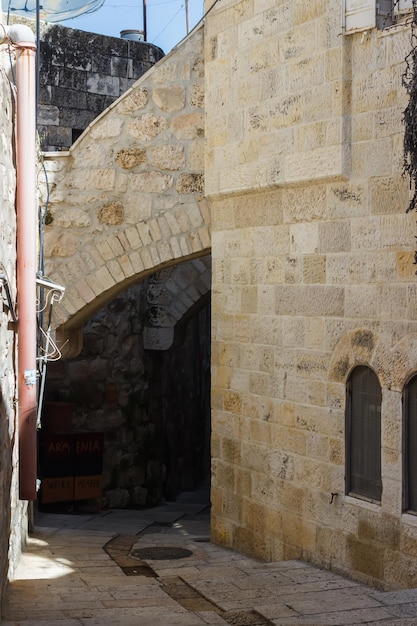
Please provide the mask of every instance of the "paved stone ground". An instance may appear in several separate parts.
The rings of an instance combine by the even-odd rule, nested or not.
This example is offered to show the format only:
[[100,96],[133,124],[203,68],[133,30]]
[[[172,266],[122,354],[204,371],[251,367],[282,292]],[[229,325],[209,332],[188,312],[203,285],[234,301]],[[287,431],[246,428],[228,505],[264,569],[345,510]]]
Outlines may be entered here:
[[[255,626],[307,624],[311,626],[371,624],[375,626],[417,624],[417,589],[392,592],[382,592],[298,561],[291,561],[265,564],[209,543],[209,514],[207,504],[185,494],[180,502],[163,504],[152,509],[137,511],[110,510],[97,514],[38,514],[36,528],[18,568],[16,579],[9,586],[1,626],[134,626],[198,626],[205,625]],[[156,560],[156,549],[165,548],[164,560]],[[175,558],[179,549],[188,550],[192,553],[182,558]],[[132,551],[143,559],[132,558]]]

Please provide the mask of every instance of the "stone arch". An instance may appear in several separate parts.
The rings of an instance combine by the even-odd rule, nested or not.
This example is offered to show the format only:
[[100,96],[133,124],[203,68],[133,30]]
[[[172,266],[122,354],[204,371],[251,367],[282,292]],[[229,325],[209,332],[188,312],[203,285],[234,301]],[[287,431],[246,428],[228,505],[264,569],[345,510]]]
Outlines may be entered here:
[[152,275],[148,280],[146,299],[147,305],[147,318],[144,330],[144,348],[152,350],[165,350],[171,347],[174,339],[174,330],[177,323],[205,296],[209,293],[211,286],[211,257],[206,256],[162,271]]
[[44,161],[50,189],[48,214],[49,222],[45,229],[45,275],[66,288],[65,297],[57,309],[57,321],[61,337],[67,341],[66,356],[78,353],[80,346],[80,328],[91,315],[119,293],[147,276],[183,261],[208,255],[211,247],[210,212],[204,197],[204,96],[203,27],[195,31],[167,56],[162,59],[90,125],[68,152],[45,154]]
[[392,342],[392,336],[390,332],[378,332],[362,327],[353,330],[340,339],[334,351],[329,370],[329,381],[345,384],[350,373],[355,366],[362,364],[369,365],[376,373],[380,381],[381,387],[394,391],[402,392],[404,385],[413,373],[417,371],[417,333],[410,333],[401,338],[393,347]]
[[383,372],[382,376],[385,386],[392,390],[402,393],[405,385],[412,375],[417,372],[417,333],[409,333],[399,340],[391,350],[387,353],[381,349],[376,356],[376,363],[382,373]]
[[345,384],[351,371],[355,366],[363,364],[372,366],[372,363],[378,338],[376,333],[366,328],[357,328],[344,335],[339,341],[334,351],[329,370],[329,380],[332,382],[339,382]]

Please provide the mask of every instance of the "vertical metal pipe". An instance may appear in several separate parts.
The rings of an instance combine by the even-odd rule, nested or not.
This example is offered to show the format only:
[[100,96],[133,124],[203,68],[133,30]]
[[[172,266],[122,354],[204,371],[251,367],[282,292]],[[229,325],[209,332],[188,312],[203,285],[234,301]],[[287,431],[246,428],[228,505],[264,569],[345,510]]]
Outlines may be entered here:
[[19,437],[19,496],[21,500],[36,500],[36,480],[37,476],[36,449],[36,424],[37,402],[36,357],[37,324],[36,319],[36,243],[37,223],[36,180],[36,46],[31,42],[20,42],[16,48],[17,127],[17,294],[18,316],[18,415]]
[[144,40],[146,43],[147,39],[147,13],[146,0],[143,0],[143,24]]

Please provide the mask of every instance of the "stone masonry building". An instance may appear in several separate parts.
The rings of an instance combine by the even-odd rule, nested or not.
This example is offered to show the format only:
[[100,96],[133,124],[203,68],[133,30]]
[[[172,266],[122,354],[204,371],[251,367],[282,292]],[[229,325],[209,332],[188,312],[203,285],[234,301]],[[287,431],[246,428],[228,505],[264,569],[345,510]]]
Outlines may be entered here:
[[51,186],[51,222],[46,231],[47,275],[68,288],[56,321],[68,355],[79,353],[82,324],[105,303],[146,276],[184,261],[212,254],[212,541],[267,560],[300,558],[388,588],[412,587],[417,585],[417,319],[414,256],[415,216],[406,213],[410,198],[409,182],[402,174],[404,128],[401,119],[408,100],[401,81],[410,47],[410,0],[393,1],[385,15],[377,14],[380,2],[334,0],[219,0],[208,6],[205,22],[98,117],[67,153],[44,156]]
[[[49,274],[69,287],[58,321],[75,348],[80,326],[94,308],[146,273],[212,251],[212,536],[215,541],[268,560],[299,557],[388,587],[415,585],[417,535],[413,443],[417,359],[415,336],[414,216],[405,213],[409,202],[409,181],[402,177],[403,111],[408,101],[401,80],[411,43],[407,16],[392,14],[395,24],[376,18],[376,5],[366,26],[351,10],[342,22],[340,0],[288,1],[220,0],[207,15],[204,31],[204,93],[195,60],[202,32],[201,28],[159,63],[90,127],[66,156],[46,158],[55,188],[50,202],[55,221],[46,233]],[[204,141],[199,127],[205,105]],[[84,277],[79,258],[90,272]],[[180,166],[177,151],[186,157]]]
[[341,2],[337,0],[221,0],[207,16],[205,33],[206,125],[205,195],[211,207],[213,276],[212,281],[212,539],[268,560],[300,558],[390,587],[412,587],[417,585],[417,511],[414,493],[417,477],[415,446],[417,358],[416,279],[413,262],[415,215],[405,214],[409,203],[409,181],[402,177],[403,115],[407,100],[402,81],[406,57],[411,48],[409,23],[411,2],[392,2],[387,19],[377,16],[378,2]]
[[14,88],[9,80],[7,70],[10,66],[9,55],[0,50],[0,134],[1,140],[0,161],[1,214],[0,241],[0,265],[2,306],[0,312],[0,342],[2,358],[0,364],[0,390],[1,396],[0,419],[0,526],[1,530],[0,547],[0,616],[1,614],[1,601],[6,582],[12,576],[27,536],[28,524],[28,503],[19,500],[18,467],[17,409],[16,397],[17,390],[16,367],[17,335],[6,290],[8,287],[13,307],[16,302],[16,217],[15,208],[16,178],[15,161],[16,155],[14,142],[16,93]]
[[56,24],[42,27],[39,55],[40,71],[39,79],[38,128],[42,148],[47,151],[68,149],[92,121],[162,57],[163,53],[161,49],[149,43],[82,32]]
[[[95,307],[147,272],[212,251],[212,536],[215,541],[268,560],[298,557],[388,586],[414,586],[417,563],[417,528],[413,493],[416,477],[411,434],[416,418],[413,397],[417,372],[414,257],[414,217],[406,212],[409,200],[409,181],[402,177],[403,113],[407,100],[401,81],[411,43],[407,12],[381,21],[374,5],[367,24],[346,5],[346,21],[342,22],[340,0],[288,1],[220,0],[206,17],[204,32],[204,92],[196,71],[196,56],[202,31],[198,30],[158,64],[91,126],[66,157],[46,159],[55,185],[50,204],[56,220],[47,233],[48,272],[68,287],[59,323],[76,348],[78,329]],[[206,126],[199,127],[204,102]],[[83,276],[80,257],[90,273]],[[177,150],[186,158],[179,165]]]
[[[40,23],[38,63],[39,67],[37,115],[37,129],[41,148],[46,152],[68,150],[90,123],[129,88],[159,60],[165,55],[159,47],[150,43],[80,31],[57,24]],[[13,14],[9,19],[11,24],[25,24],[36,34],[36,21]]]

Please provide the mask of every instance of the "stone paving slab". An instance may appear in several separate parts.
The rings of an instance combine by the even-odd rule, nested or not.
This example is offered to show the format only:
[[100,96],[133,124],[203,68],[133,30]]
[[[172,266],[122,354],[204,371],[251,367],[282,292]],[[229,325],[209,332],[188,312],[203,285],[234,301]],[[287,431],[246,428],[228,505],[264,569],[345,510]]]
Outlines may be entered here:
[[296,591],[289,595],[279,595],[280,601],[284,603],[302,615],[309,614],[319,614],[329,612],[334,612],[339,606],[341,610],[349,611],[357,609],[370,608],[376,608],[381,606],[381,603],[365,593],[357,594],[353,594],[351,589],[339,590],[301,593]]
[[294,616],[290,618],[284,618],[272,619],[272,623],[277,626],[291,626],[298,625],[321,626],[356,626],[360,624],[370,624],[374,625],[377,623],[392,626],[392,615],[379,608],[373,608],[372,610],[366,609],[359,609],[344,611],[337,611],[330,613],[318,613],[314,615]]
[[[314,626],[353,626],[363,624],[382,626],[417,625],[417,589],[383,592],[299,561],[264,563],[197,539],[206,536],[208,529],[208,516],[197,519],[204,506],[186,503],[183,515],[179,503],[146,511],[114,511],[93,515],[64,515],[60,526],[60,515],[38,515],[36,529],[18,566],[15,580],[8,585],[1,626],[191,626],[214,625],[243,626],[291,626],[296,624]],[[131,547],[184,547],[192,551],[191,557],[160,561],[153,559],[137,560],[139,573],[146,569],[150,575],[126,575],[121,567],[132,564]],[[106,528],[106,519],[112,522]]]

